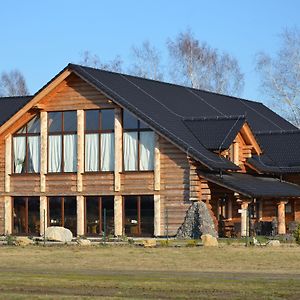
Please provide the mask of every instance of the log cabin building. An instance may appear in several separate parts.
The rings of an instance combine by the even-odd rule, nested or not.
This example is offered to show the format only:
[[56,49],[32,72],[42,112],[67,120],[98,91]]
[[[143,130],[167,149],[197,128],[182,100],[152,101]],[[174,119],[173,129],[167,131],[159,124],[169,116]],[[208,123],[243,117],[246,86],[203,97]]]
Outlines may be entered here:
[[190,88],[76,65],[70,64],[33,96],[27,97],[9,97],[0,99],[0,234],[29,235],[42,235],[47,226],[63,226],[70,229],[77,236],[97,236],[103,233],[105,215],[106,234],[134,236],[156,236],[175,235],[184,220],[188,208],[196,201],[204,201],[219,235],[249,235],[247,214],[250,210],[251,219],[264,234],[270,232],[270,224],[277,223],[278,234],[285,234],[300,217],[300,131],[287,121],[260,103]]

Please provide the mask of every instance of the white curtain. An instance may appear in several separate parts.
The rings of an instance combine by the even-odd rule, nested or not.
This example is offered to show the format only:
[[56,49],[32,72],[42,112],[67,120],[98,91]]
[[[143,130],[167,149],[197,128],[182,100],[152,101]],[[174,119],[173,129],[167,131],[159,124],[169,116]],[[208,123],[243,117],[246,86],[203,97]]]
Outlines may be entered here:
[[125,171],[132,171],[137,170],[137,155],[138,137],[137,132],[124,132],[123,137],[123,141],[124,163],[124,167]]
[[155,143],[154,136],[154,132],[140,132],[140,170],[153,170],[154,168],[154,151]]
[[28,139],[29,157],[28,164],[29,162],[29,172],[38,173],[40,169],[40,136],[29,136]]
[[62,156],[61,158],[62,150],[62,136],[60,135],[50,135],[49,138],[49,145],[48,154],[49,152],[48,168],[49,172],[61,172],[61,164]]
[[67,134],[69,135],[64,135],[64,172],[76,172],[77,170],[77,135],[75,134]]
[[101,136],[101,171],[113,171],[114,169],[114,133],[102,133]]
[[26,151],[26,138],[21,136],[19,137],[15,137],[13,138],[14,156],[14,165],[15,173],[22,173],[25,159]]
[[85,137],[85,171],[91,171],[89,172],[95,171],[99,171],[99,134],[95,133],[97,134],[86,134]]

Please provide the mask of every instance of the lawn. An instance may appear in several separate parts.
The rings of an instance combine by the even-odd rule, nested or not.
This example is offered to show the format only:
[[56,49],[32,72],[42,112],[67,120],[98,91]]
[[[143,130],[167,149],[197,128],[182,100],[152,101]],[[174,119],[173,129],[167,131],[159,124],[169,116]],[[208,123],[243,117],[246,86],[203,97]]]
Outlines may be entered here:
[[74,246],[54,247],[31,246],[27,247],[15,247],[1,246],[0,251],[0,299],[153,299],[296,299],[300,299],[300,247],[266,248],[250,248],[239,246],[224,246],[220,248],[207,248],[201,247],[185,248],[159,248],[147,249],[130,246],[108,246],[78,247]]

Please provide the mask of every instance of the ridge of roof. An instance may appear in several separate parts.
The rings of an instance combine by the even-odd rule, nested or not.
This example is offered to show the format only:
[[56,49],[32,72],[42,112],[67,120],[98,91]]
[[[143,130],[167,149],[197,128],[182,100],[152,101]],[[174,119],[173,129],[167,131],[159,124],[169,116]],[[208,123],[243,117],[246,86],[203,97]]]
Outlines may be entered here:
[[246,115],[232,115],[228,116],[217,116],[199,117],[185,117],[184,116],[183,121],[209,121],[216,120],[214,121],[223,120],[231,120],[242,119],[246,119]]
[[255,132],[255,134],[260,136],[263,135],[274,135],[291,134],[300,134],[300,129],[297,129],[293,130],[286,130],[270,131],[259,131]]
[[32,95],[27,95],[25,96],[2,96],[0,97],[0,101],[3,100],[7,100],[11,99],[12,100],[16,100],[28,98],[32,98],[34,96]]

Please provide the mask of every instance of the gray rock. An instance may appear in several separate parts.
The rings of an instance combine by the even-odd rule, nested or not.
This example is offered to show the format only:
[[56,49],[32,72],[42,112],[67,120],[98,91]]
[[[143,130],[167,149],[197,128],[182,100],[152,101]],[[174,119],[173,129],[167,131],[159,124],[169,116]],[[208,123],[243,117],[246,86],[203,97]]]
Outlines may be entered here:
[[87,239],[78,239],[77,242],[78,245],[83,246],[91,246],[91,241]]
[[209,234],[214,237],[218,237],[213,220],[211,216],[205,203],[201,201],[192,203],[188,210],[187,210],[185,218],[183,223],[178,230],[176,237],[179,238],[200,238],[204,234]]
[[46,239],[51,241],[70,242],[72,241],[73,236],[72,232],[68,229],[63,227],[55,226],[51,226],[46,229],[45,234]]
[[279,240],[272,240],[270,241],[266,244],[268,247],[280,247],[281,245]]
[[14,241],[14,244],[17,246],[26,246],[34,244],[34,242],[30,239],[27,237],[16,237]]
[[204,246],[207,247],[218,247],[218,243],[217,238],[212,236],[209,234],[205,234],[201,236],[201,240],[202,240]]

